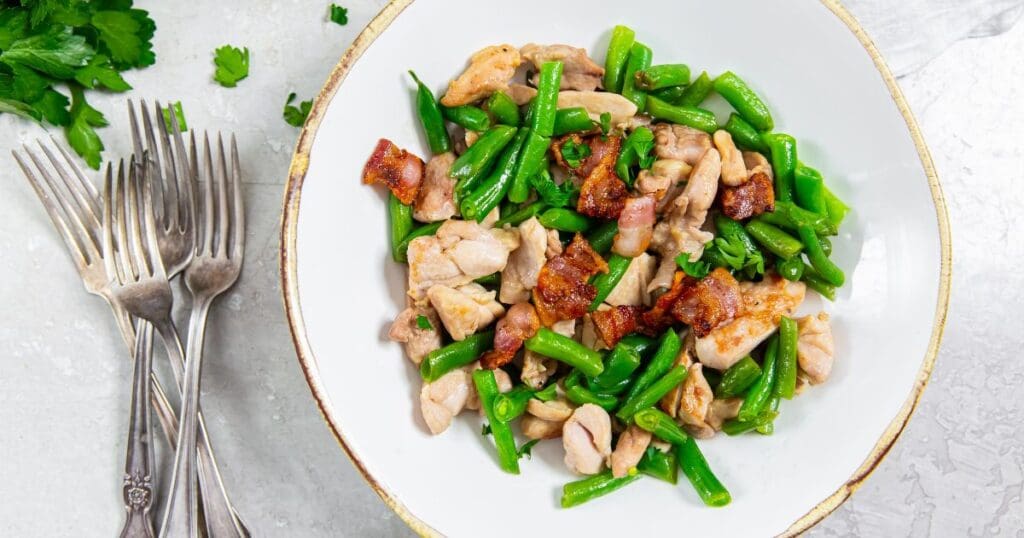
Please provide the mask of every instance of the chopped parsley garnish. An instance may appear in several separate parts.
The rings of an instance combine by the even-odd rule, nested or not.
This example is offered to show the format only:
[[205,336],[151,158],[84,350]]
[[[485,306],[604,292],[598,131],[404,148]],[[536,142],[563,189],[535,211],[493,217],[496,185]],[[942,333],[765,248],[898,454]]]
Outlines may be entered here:
[[240,49],[229,45],[225,45],[215,50],[214,62],[216,67],[214,78],[221,86],[230,88],[236,86],[238,81],[246,78],[249,73],[249,52],[247,48]]
[[171,112],[173,109],[174,117],[180,131],[185,133],[188,129],[183,111],[181,102],[177,101],[162,110],[165,122],[169,131],[173,132],[173,125],[171,116]]
[[584,143],[576,143],[571,139],[567,139],[561,147],[561,152],[564,162],[571,168],[578,168],[586,158],[592,154],[590,146]]
[[300,102],[298,107],[291,104],[296,99],[296,94],[293,92],[288,95],[283,111],[283,116],[286,122],[292,126],[301,127],[308,117],[312,104],[312,99]]
[[486,423],[482,425],[481,431],[481,435],[484,436],[490,435],[492,432],[491,428],[489,424]]
[[560,185],[554,181],[549,172],[545,170],[531,178],[531,183],[541,200],[548,206],[554,208],[560,208],[569,205],[572,199],[577,192],[577,188],[572,181],[565,181]]
[[532,449],[539,441],[539,439],[533,439],[523,444],[517,451],[517,455],[518,459],[522,459],[525,455],[528,459],[532,459]]
[[418,315],[416,319],[417,327],[422,330],[431,330],[434,328],[430,321],[426,316],[422,315]]
[[689,258],[689,254],[685,252],[677,256],[676,261],[680,268],[689,276],[699,279],[704,278],[709,273],[710,269],[709,264],[699,259],[692,263]]
[[600,115],[600,127],[603,135],[607,135],[611,130],[611,115],[609,112],[605,112]]
[[340,25],[346,25],[348,22],[348,10],[341,6],[332,3],[329,8],[329,14],[330,20]]

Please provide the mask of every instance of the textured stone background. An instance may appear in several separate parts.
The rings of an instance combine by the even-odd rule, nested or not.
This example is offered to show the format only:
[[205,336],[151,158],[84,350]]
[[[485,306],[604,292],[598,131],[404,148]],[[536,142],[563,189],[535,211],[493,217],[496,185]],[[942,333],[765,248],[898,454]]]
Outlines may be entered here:
[[[247,170],[249,250],[241,284],[227,294],[211,317],[204,381],[204,404],[229,488],[251,528],[266,536],[404,536],[412,534],[373,494],[340,452],[315,409],[294,357],[282,310],[277,269],[277,230],[283,182],[297,130],[281,121],[278,113],[289,90],[305,98],[314,94],[341,53],[384,0],[349,0],[351,24],[343,28],[324,22],[325,2],[302,0],[250,1],[243,11],[212,0],[202,0],[184,9],[172,2],[140,2],[157,19],[157,67],[128,75],[138,97],[183,100],[189,124],[216,126],[238,133]],[[1024,119],[1024,23],[999,36],[961,41],[902,77],[900,82],[931,147],[948,202],[954,242],[954,280],[949,322],[935,371],[918,411],[894,449],[857,494],[810,534],[817,536],[1024,536],[1024,364],[1018,356],[1024,344],[1024,326],[1018,313],[1024,301],[1023,243]],[[0,305],[0,492],[0,536],[111,536],[119,530],[117,470],[121,465],[129,367],[105,305],[84,293],[59,241],[29,188],[9,160],[0,170]],[[211,84],[210,51],[226,42],[252,48],[252,75],[233,91]],[[127,153],[121,96],[94,99],[114,125],[102,133],[110,156]],[[5,115],[0,117],[0,157],[43,131]],[[853,13],[867,16],[885,2],[859,1]],[[877,40],[883,48],[899,41],[888,34]]]

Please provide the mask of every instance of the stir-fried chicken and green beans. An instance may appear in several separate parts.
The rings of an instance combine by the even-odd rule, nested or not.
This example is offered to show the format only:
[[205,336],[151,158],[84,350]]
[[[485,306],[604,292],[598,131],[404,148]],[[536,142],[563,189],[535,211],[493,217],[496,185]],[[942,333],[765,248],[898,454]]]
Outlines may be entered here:
[[[490,46],[476,53],[440,99],[412,73],[419,119],[432,156],[426,161],[382,138],[364,169],[363,183],[381,183],[390,189],[391,248],[394,260],[408,264],[408,303],[389,331],[423,375],[419,407],[431,433],[442,434],[463,409],[478,410],[486,419],[503,471],[519,473],[521,459],[537,441],[560,438],[569,470],[588,477],[565,485],[561,504],[572,507],[648,475],[675,484],[680,468],[706,504],[720,507],[731,499],[694,442],[718,433],[771,435],[781,402],[828,378],[833,364],[833,339],[827,313],[793,319],[809,288],[831,300],[846,278],[831,258],[831,241],[849,209],[826,187],[821,174],[798,159],[796,139],[775,131],[771,111],[751,87],[733,72],[693,77],[687,64],[653,65],[653,54],[627,27],[615,27],[603,68],[583,49],[565,45]],[[701,105],[715,91],[736,110],[723,125]]]

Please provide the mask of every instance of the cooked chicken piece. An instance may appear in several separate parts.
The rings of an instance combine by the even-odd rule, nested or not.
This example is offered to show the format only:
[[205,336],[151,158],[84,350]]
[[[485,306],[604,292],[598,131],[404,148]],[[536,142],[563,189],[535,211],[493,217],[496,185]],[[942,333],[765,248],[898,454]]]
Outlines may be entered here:
[[449,220],[440,227],[435,236],[425,236],[414,239],[408,247],[409,271],[408,295],[419,304],[423,304],[426,297],[426,291],[436,284],[454,288],[504,269],[510,252],[518,246],[518,235],[516,231],[489,229],[471,221]]
[[719,152],[722,160],[721,177],[723,183],[728,186],[733,187],[740,185],[746,182],[748,178],[747,173],[747,169],[742,154],[735,144],[730,133],[724,130],[718,130],[713,135],[713,139],[715,146]]
[[511,83],[507,93],[518,106],[523,106],[529,103],[537,94],[537,90],[534,88],[524,84],[516,83]]
[[832,369],[834,357],[834,342],[828,314],[821,311],[817,316],[806,316],[797,320],[799,332],[797,348],[800,369],[804,372],[812,384],[820,384],[827,379]]
[[[524,351],[521,375],[521,380],[529,386],[535,389],[541,389],[549,378],[557,372],[558,366],[558,361],[529,350]],[[551,327],[552,331],[570,338],[574,338],[576,320],[564,320],[554,323]]]
[[529,415],[524,415],[520,420],[520,427],[523,434],[526,438],[533,440],[541,440],[559,438],[562,434],[564,422],[555,422],[543,420]]
[[540,322],[533,305],[527,302],[520,302],[510,307],[505,316],[496,323],[493,349],[486,352],[480,357],[480,363],[484,368],[493,369],[503,366],[511,362],[523,344],[525,340],[535,335],[540,326]]
[[415,201],[423,178],[423,162],[420,158],[397,146],[387,139],[380,139],[371,156],[364,166],[362,180],[364,184],[384,183],[394,195],[406,205],[411,204]]
[[480,133],[476,131],[469,130],[465,130],[464,139],[465,149],[467,149],[473,145],[480,137]]
[[[603,340],[599,337],[591,314],[585,314],[583,318],[581,334],[581,342],[584,346],[597,351],[608,349]],[[600,305],[597,310],[600,311],[609,309],[608,305]]]
[[[439,329],[441,322],[435,310],[429,306],[421,307],[409,306],[399,314],[389,330],[389,338],[393,341],[402,343],[406,354],[414,364],[419,365],[422,360],[428,353],[441,347],[442,340]],[[418,319],[421,315],[429,321],[431,328],[426,329],[420,328]]]
[[[679,415],[680,407],[682,401],[684,388],[684,384],[679,384],[663,397],[659,402],[659,407],[667,414],[673,418],[675,418]],[[694,338],[692,332],[689,330],[683,340],[682,347],[672,367],[683,366],[688,369],[695,363]]]
[[557,399],[547,402],[543,402],[537,399],[532,399],[528,401],[526,412],[535,417],[543,420],[561,423],[569,419],[573,413],[575,408],[565,400]]
[[723,187],[720,198],[723,214],[735,220],[742,220],[768,212],[774,211],[775,203],[774,185],[772,179],[762,172],[758,172],[751,175],[748,181],[742,185],[735,187]]
[[732,320],[741,312],[742,302],[740,285],[727,269],[718,267],[699,281],[691,277],[686,277],[683,282],[684,289],[678,300],[673,304],[670,311],[676,319],[690,326],[693,333],[698,338],[706,335],[716,328]]
[[655,154],[660,159],[667,159],[680,160],[692,166],[696,165],[701,159],[706,151],[712,147],[711,137],[705,132],[683,125],[661,123],[656,125],[654,129],[655,139]]
[[599,272],[606,272],[608,268],[606,262],[592,248],[582,235],[578,233],[563,253],[549,260],[543,267],[538,278],[538,284],[533,291],[533,301],[542,322],[545,326],[550,326],[558,321],[578,318],[588,312],[590,303],[595,299],[597,290],[589,281],[592,276]]
[[502,273],[500,296],[501,303],[511,304],[529,300],[531,291],[537,284],[537,279],[541,269],[547,260],[546,253],[549,243],[548,231],[539,223],[536,217],[532,217],[519,225],[519,231],[520,243],[518,248],[512,252],[508,263]]
[[456,288],[440,285],[432,286],[427,292],[427,296],[431,304],[437,311],[447,331],[455,341],[460,341],[487,326],[504,313],[504,309],[495,299],[496,292],[487,290],[482,286],[476,283],[470,283]]
[[[466,408],[472,410],[478,410],[482,416],[483,412],[480,406],[479,396],[472,381],[472,373],[477,370],[483,369],[479,361],[476,361],[462,368],[466,372],[470,382],[470,389],[468,399],[466,404]],[[499,368],[492,371],[500,393],[504,393],[510,391],[513,386],[511,378],[505,370]]]
[[590,315],[597,334],[607,347],[613,347],[625,336],[634,332],[638,329],[643,311],[643,306],[617,306],[610,308],[597,310]]
[[738,414],[740,408],[743,402],[743,398],[735,397],[726,399],[716,399],[711,402],[705,420],[706,424],[716,431],[720,431],[724,421],[735,418]]
[[[492,229],[500,218],[500,208],[494,207],[479,223],[485,228]],[[513,250],[518,247],[519,242],[518,233],[511,233],[506,231],[498,234],[499,239]]]
[[614,306],[631,305],[635,306],[650,305],[651,299],[647,287],[657,268],[654,257],[646,253],[642,253],[633,259],[625,273],[605,300],[607,304]]
[[622,256],[634,258],[645,252],[652,240],[655,221],[655,208],[656,202],[653,196],[628,197],[618,220],[618,231],[615,236],[612,251]]
[[614,477],[619,478],[624,477],[628,474],[630,469],[637,465],[650,444],[653,434],[631,423],[620,436],[610,457],[610,466]]
[[[675,198],[670,196],[676,186],[684,184],[691,172],[692,167],[683,161],[671,159],[660,159],[655,161],[650,169],[641,171],[637,177],[636,186],[640,193],[655,196],[656,200],[668,202]],[[665,204],[659,204],[658,211],[662,210]]]
[[433,157],[427,164],[423,182],[419,190],[414,207],[413,217],[417,220],[423,222],[434,222],[448,219],[456,215],[457,211],[453,197],[453,189],[456,181],[447,174],[455,158],[455,154],[448,152]]
[[[522,57],[533,63],[535,67],[539,71],[543,63],[551,61],[561,61],[563,65],[563,72],[560,86],[562,90],[577,90],[592,91],[601,87],[604,69],[590,58],[585,49],[560,44],[543,46],[531,43],[523,46],[520,50]],[[531,81],[536,87],[540,74],[536,74]]]
[[585,108],[593,121],[600,121],[600,115],[606,112],[611,115],[611,125],[616,126],[629,122],[636,114],[638,109],[636,105],[621,95],[609,92],[581,91],[568,90],[559,92],[557,100],[557,109],[566,108],[581,107]]
[[774,179],[773,169],[767,158],[759,152],[749,151],[743,151],[742,153],[748,177],[750,177],[759,172],[767,175],[770,179]]
[[802,371],[798,371],[797,380],[796,385],[794,391],[794,395],[797,396],[801,395],[806,389],[810,385],[810,381],[806,378],[806,373]]
[[702,372],[703,364],[695,363],[689,367],[687,376],[682,385],[682,391],[679,412],[679,418],[683,423],[698,426],[704,425],[706,416],[713,397],[713,392]]
[[450,82],[448,89],[441,102],[444,106],[452,107],[470,104],[487,97],[497,91],[503,91],[507,89],[509,84],[522,60],[520,53],[516,48],[510,45],[505,44],[487,47],[475,53],[470,59],[470,65],[458,78]]
[[547,247],[545,253],[545,257],[550,260],[550,259],[563,253],[563,246],[559,234],[557,230],[552,229],[547,231]]
[[424,419],[431,433],[436,435],[446,430],[454,417],[465,407],[470,393],[471,378],[464,369],[457,369],[449,372],[433,382],[423,384],[420,395],[421,411]]
[[651,117],[646,115],[639,115],[631,118],[623,124],[617,126],[625,132],[631,132],[640,127],[649,127],[653,124]]
[[565,463],[570,470],[579,474],[590,475],[598,473],[604,468],[606,460],[611,453],[611,422],[608,413],[599,406],[592,404],[585,404],[575,410],[570,418],[564,423],[562,434],[565,453]]
[[716,329],[706,336],[697,339],[696,346],[698,357],[705,366],[719,370],[725,370],[748,354],[758,345],[778,329],[780,316],[792,316],[796,309],[803,302],[806,286],[801,282],[791,282],[773,274],[767,274],[762,282],[743,282],[739,284],[743,302],[742,313],[731,322]]

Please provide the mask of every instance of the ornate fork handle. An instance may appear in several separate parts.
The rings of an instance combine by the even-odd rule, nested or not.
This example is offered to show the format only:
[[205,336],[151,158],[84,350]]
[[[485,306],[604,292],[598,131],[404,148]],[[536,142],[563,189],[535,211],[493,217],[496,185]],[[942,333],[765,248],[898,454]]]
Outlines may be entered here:
[[152,362],[152,325],[144,321],[139,321],[134,353],[129,433],[126,455],[124,482],[122,487],[126,513],[126,520],[121,532],[121,538],[155,538],[151,513],[153,494],[152,474],[153,458],[151,419],[149,406],[150,398],[150,378]]

